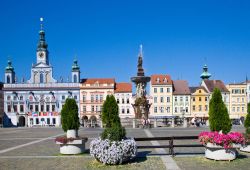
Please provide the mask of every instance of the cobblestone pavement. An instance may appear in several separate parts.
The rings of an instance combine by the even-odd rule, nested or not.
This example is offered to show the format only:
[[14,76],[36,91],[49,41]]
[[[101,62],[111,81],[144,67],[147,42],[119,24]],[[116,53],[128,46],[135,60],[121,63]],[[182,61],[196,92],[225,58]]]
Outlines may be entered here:
[[[15,156],[14,162],[21,162],[25,156],[42,156],[46,157],[53,156],[57,156],[59,153],[59,146],[55,144],[54,140],[56,135],[63,135],[64,133],[61,128],[50,128],[45,127],[41,128],[0,128],[0,170],[3,162],[8,162],[4,164],[5,169],[26,169],[26,165],[22,165],[23,168],[15,167],[15,163],[10,163]],[[155,128],[149,129],[153,136],[157,137],[162,136],[179,136],[198,135],[201,131],[208,130],[206,127],[201,127],[199,128]],[[89,139],[86,145],[87,150],[89,148],[89,144],[92,139],[98,137],[101,133],[103,129],[97,128],[81,128],[79,131],[79,135],[82,137],[88,137]],[[204,154],[204,148],[176,148],[175,151],[178,154],[185,154],[189,155],[196,154]],[[127,128],[127,137],[148,137],[143,129],[137,129]],[[157,155],[157,152],[153,149],[144,149],[139,151],[139,156],[152,155]],[[58,164],[63,163],[62,159],[51,158],[51,160],[47,159],[49,162],[45,161],[47,165],[52,164],[50,161],[55,160],[53,164],[56,168]],[[40,159],[35,160],[30,158],[25,158],[25,163],[29,167],[37,164],[33,163]],[[237,126],[239,127],[234,127],[233,131],[239,131],[243,132],[245,128]],[[178,141],[175,143],[181,143],[185,142],[185,144],[190,143],[194,143],[198,141]],[[151,145],[151,142],[138,142],[138,145]],[[159,141],[160,144],[168,144],[168,141]],[[77,162],[81,164],[81,160]],[[27,146],[23,145],[26,144]],[[12,148],[9,150],[7,149]]]

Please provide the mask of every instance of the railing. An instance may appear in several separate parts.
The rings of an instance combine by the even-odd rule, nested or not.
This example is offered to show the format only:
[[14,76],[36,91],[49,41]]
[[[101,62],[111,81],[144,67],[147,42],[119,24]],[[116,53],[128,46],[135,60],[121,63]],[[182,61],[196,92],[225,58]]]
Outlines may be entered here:
[[173,136],[169,137],[156,137],[140,138],[134,138],[136,142],[137,141],[153,141],[164,140],[168,140],[169,142],[169,144],[167,145],[151,145],[153,146],[145,145],[141,145],[137,146],[138,149],[149,148],[169,148],[169,154],[173,156],[175,156],[174,148],[177,147],[204,147],[203,145],[199,144],[180,144],[176,145],[174,144],[174,140],[198,140],[198,136]]

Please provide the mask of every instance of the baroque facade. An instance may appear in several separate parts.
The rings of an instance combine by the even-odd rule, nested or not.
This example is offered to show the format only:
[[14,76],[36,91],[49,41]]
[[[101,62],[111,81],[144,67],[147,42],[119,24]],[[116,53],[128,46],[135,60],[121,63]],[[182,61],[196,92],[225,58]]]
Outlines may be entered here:
[[60,112],[67,98],[74,98],[77,102],[79,107],[79,93],[80,69],[75,59],[72,68],[72,82],[63,82],[62,80],[59,82],[53,78],[53,67],[50,65],[49,58],[48,46],[45,40],[45,32],[43,29],[41,23],[41,29],[39,32],[39,39],[36,52],[36,64],[32,66],[31,71],[31,75],[30,79],[26,82],[22,81],[20,83],[16,81],[14,68],[12,65],[11,61],[8,61],[8,65],[5,70],[5,82],[3,90],[4,92],[4,111],[6,116],[4,118],[4,126],[60,126],[61,124]]

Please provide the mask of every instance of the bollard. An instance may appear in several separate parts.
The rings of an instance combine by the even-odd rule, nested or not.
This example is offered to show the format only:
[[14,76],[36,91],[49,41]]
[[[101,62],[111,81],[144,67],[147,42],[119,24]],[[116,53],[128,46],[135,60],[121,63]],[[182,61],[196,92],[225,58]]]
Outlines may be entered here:
[[154,122],[154,128],[158,127],[157,126],[157,119],[155,119]]
[[172,118],[172,125],[171,123],[172,127],[175,127],[174,120],[174,118]]
[[133,128],[136,128],[136,119],[133,119]]

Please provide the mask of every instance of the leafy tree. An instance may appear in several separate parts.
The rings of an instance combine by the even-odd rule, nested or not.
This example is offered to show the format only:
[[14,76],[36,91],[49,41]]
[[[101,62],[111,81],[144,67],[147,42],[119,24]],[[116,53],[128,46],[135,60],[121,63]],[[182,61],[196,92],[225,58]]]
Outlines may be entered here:
[[247,113],[248,113],[246,117],[246,119],[244,123],[244,127],[246,128],[246,132],[247,134],[250,133],[250,103],[248,103],[247,108]]
[[210,130],[213,131],[221,131],[221,129],[223,133],[229,133],[232,127],[231,120],[230,120],[227,108],[222,99],[222,96],[220,90],[217,88],[215,88],[213,92],[212,97],[209,104],[209,118]]
[[121,126],[120,118],[119,117],[118,106],[114,96],[112,95],[108,95],[103,105],[102,116],[101,115],[103,124],[106,124],[105,129],[101,135],[102,139],[108,139],[112,141],[119,141],[123,139],[125,137],[126,133],[125,129]]
[[68,130],[78,130],[80,125],[78,114],[78,107],[75,100],[70,98],[67,98],[65,103],[63,107],[61,112],[62,128],[65,132]]

